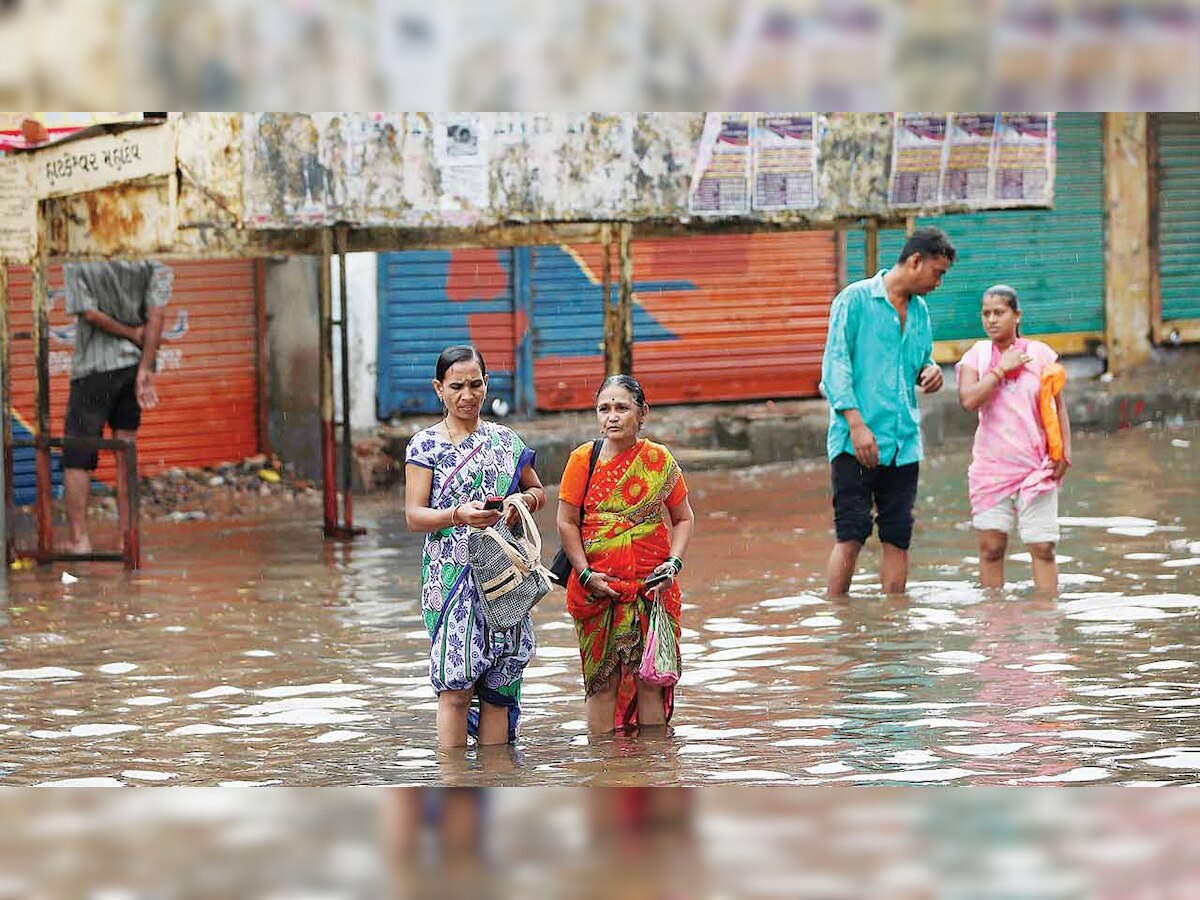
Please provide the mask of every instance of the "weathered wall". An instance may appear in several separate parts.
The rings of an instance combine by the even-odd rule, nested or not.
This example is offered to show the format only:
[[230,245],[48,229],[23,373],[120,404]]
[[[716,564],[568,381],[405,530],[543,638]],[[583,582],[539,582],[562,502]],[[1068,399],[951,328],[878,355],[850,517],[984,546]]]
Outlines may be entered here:
[[[182,113],[166,124],[127,132],[150,146],[173,134],[175,151],[153,165],[143,180],[122,181],[120,171],[95,177],[74,196],[49,201],[49,253],[59,257],[172,255],[228,257],[318,253],[318,229],[342,223],[350,227],[348,248],[358,251],[596,241],[595,222],[632,222],[641,238],[680,232],[772,230],[856,225],[863,217],[897,222],[907,216],[959,211],[958,200],[943,204],[934,195],[924,206],[889,206],[888,179],[893,164],[893,117],[885,113],[823,113],[796,115],[795,138],[784,149],[769,146],[776,129],[738,124],[707,113],[291,113]],[[765,165],[762,197],[756,190],[753,159]],[[691,203],[702,196],[718,211],[698,212]],[[27,154],[33,172],[37,167],[49,149]],[[777,196],[784,173],[791,187]],[[707,188],[695,193],[701,171]],[[73,152],[89,152],[87,138]],[[1028,203],[1041,207],[1049,196]]]
[[[353,253],[346,256],[347,291],[350,301],[349,331],[350,387],[350,419],[352,431],[372,430],[377,423],[376,406],[378,339],[377,269],[378,254],[373,253]],[[341,399],[341,369],[340,336],[335,329],[334,340],[335,367],[334,372],[335,409],[338,417],[342,416]],[[340,308],[338,260],[335,256],[332,262],[335,319]]]
[[320,421],[318,401],[318,353],[317,260],[310,257],[296,257],[285,261],[269,260],[266,273],[267,357],[270,441],[272,449],[286,461],[294,463],[301,476],[318,479],[320,473]]
[[[690,219],[688,195],[701,147],[705,113],[480,114],[477,155],[456,156],[443,145],[449,118],[421,113],[366,114],[247,113],[242,128],[243,215],[247,226],[258,229],[340,222],[357,225],[419,228],[482,227],[508,222],[655,221]],[[781,224],[832,221],[854,215],[893,215],[887,204],[887,169],[892,137],[890,119],[884,114],[830,114],[817,117],[821,151],[819,203],[813,211],[750,211],[735,217]]]

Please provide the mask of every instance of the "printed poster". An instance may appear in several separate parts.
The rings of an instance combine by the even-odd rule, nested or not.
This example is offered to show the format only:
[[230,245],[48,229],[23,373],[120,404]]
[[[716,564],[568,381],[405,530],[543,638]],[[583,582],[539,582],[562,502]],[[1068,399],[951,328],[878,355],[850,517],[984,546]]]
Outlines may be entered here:
[[897,207],[933,205],[938,202],[946,138],[947,118],[946,114],[916,113],[902,113],[895,116],[893,153],[889,195],[891,205]]
[[986,206],[992,193],[993,146],[997,117],[996,113],[951,113],[947,125],[945,165],[942,175],[940,195],[941,203],[979,207]]
[[441,205],[443,209],[460,209],[485,210],[489,203],[487,152],[487,134],[484,122],[479,114],[454,113],[435,116],[434,135],[434,155],[441,177]]
[[754,208],[762,210],[813,209],[817,204],[817,152],[814,137],[814,113],[760,113],[756,115],[753,134]]
[[0,154],[0,259],[14,263],[23,263],[31,260],[36,248],[37,216],[37,205],[31,183],[28,160],[22,156]]
[[1054,113],[1001,113],[997,124],[993,206],[1050,205],[1053,197],[1054,158]]
[[751,118],[748,113],[707,113],[701,141],[700,151],[689,194],[689,209],[694,214],[746,214],[750,207],[751,158],[750,134]]

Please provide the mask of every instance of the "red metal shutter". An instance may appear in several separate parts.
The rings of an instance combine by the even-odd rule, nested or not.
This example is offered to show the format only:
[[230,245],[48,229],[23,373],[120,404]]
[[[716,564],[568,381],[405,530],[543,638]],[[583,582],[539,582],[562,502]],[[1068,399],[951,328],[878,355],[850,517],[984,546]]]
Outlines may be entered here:
[[[816,396],[830,304],[838,289],[835,235],[831,232],[808,231],[770,234],[715,235],[634,241],[634,372],[653,404]],[[536,248],[533,275],[536,391],[538,409],[587,408],[603,375],[602,253],[599,244]],[[614,258],[612,292],[617,292]]]
[[[256,286],[253,260],[168,262],[175,274],[173,294],[168,305],[157,382],[161,405],[145,413],[138,438],[139,468],[144,475],[175,467],[205,466],[252,455],[259,451]],[[73,349],[72,318],[65,313],[61,267],[53,266],[49,274],[52,298],[51,323],[51,432],[61,436],[69,386],[69,373]],[[15,415],[32,428],[36,421],[34,397],[34,357],[32,340],[22,338],[11,345],[13,405]],[[10,330],[15,333],[32,331],[30,269],[21,267],[10,269]],[[107,481],[112,475],[111,455],[103,455],[97,476]]]
[[654,403],[729,401],[816,396],[831,301],[838,289],[834,233],[814,232],[705,236],[633,242],[637,303],[672,336],[664,339],[635,331],[634,373]]

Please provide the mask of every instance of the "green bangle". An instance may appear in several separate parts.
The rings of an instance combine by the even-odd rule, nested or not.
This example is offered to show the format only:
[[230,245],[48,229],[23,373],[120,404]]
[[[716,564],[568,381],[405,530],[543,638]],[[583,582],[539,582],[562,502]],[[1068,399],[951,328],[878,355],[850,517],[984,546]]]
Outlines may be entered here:
[[678,557],[668,556],[665,561],[671,564],[675,569],[676,576],[683,571],[683,562]]
[[579,579],[581,586],[586,586],[594,571],[589,567],[584,569],[582,573],[579,574]]

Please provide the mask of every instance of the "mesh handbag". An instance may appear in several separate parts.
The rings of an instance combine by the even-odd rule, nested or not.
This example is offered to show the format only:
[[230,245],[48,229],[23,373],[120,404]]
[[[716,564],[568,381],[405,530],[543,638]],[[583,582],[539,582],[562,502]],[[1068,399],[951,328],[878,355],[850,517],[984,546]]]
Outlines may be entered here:
[[467,540],[468,556],[481,600],[483,617],[492,630],[507,630],[519,624],[550,589],[549,572],[541,564],[541,536],[524,501],[517,496],[504,499],[504,509],[516,508],[519,520],[512,530],[502,520],[495,525],[484,529],[471,528]]

